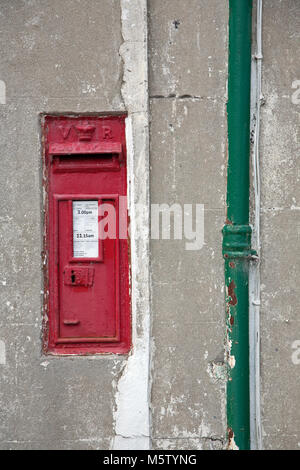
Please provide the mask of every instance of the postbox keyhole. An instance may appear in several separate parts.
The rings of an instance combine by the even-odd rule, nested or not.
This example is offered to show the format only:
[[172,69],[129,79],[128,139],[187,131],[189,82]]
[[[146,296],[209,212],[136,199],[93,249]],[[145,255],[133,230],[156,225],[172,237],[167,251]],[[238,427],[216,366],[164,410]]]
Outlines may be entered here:
[[72,284],[75,284],[76,280],[76,274],[75,276],[74,271],[71,271],[71,280]]

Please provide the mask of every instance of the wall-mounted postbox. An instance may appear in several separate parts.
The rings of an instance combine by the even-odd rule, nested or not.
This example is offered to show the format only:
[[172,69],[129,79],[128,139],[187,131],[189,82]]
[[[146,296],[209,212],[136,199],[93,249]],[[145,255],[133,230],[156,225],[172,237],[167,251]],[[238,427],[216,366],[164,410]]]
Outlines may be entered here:
[[[128,244],[126,227],[127,221],[126,198],[127,192],[126,163],[125,116],[88,117],[46,116],[43,121],[44,171],[43,180],[45,191],[45,248],[44,252],[45,276],[45,319],[44,323],[45,337],[45,351],[63,354],[124,353],[130,349],[130,317]],[[121,225],[123,233],[121,237],[120,230]]]

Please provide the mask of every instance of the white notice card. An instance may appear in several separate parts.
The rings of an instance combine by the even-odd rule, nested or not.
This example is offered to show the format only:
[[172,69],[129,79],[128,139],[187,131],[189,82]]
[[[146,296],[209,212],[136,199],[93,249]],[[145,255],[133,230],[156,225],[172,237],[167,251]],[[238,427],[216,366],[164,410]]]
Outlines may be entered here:
[[99,254],[98,231],[98,201],[80,200],[82,201],[73,201],[73,258],[97,258]]

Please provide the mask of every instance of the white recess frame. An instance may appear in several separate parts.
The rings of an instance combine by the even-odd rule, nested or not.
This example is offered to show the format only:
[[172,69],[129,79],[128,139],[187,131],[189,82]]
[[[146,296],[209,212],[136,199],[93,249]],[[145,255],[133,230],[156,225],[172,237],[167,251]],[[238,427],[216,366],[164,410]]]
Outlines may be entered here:
[[131,253],[131,291],[132,313],[132,340],[133,346],[118,382],[115,399],[116,403],[114,416],[115,434],[112,445],[113,450],[140,449],[150,449],[150,443],[150,281],[149,257],[150,223],[149,184],[149,123],[147,25],[147,0],[121,0],[121,26],[123,41],[119,51],[123,64],[123,80],[121,92],[125,108],[128,113],[126,121],[126,130],[128,173],[128,191],[130,223]]

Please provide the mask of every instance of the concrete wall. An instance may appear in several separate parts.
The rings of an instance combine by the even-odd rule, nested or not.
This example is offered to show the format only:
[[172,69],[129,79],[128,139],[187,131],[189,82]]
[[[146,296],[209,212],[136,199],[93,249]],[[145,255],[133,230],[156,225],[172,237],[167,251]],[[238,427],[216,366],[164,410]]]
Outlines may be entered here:
[[[226,101],[228,22],[228,2],[194,0],[1,0],[0,5],[0,223],[0,449],[139,449],[219,449],[226,446],[226,412],[224,350],[224,270],[221,249],[221,231],[225,218],[227,143]],[[131,224],[133,350],[129,356],[56,357],[42,355],[41,338],[43,288],[41,259],[43,214],[42,207],[40,113],[103,113],[128,111],[127,127],[129,204]],[[262,185],[261,340],[261,367],[263,447],[273,449],[299,449],[300,414],[299,409],[300,326],[298,314],[300,208],[298,148],[300,94],[295,87],[299,88],[299,30],[300,8],[298,0],[265,0],[263,30],[263,89],[265,104],[262,109],[261,160]],[[197,251],[186,251],[186,240],[149,240],[149,197],[152,203],[204,204],[204,247]],[[142,214],[137,212],[138,204],[144,204]],[[150,303],[150,261],[152,290]],[[3,83],[6,87],[6,100],[3,94]]]
[[[25,0],[3,0],[0,5],[0,61],[1,79],[6,85],[6,104],[2,104],[0,110],[1,156],[0,189],[1,211],[1,239],[0,266],[1,308],[0,331],[1,348],[0,399],[0,447],[29,449],[82,448],[108,448],[114,445],[113,438],[123,432],[122,410],[128,403],[127,358],[114,356],[74,357],[43,356],[41,352],[41,308],[43,296],[41,252],[42,248],[42,214],[40,113],[93,112],[113,112],[128,111],[129,166],[130,202],[136,202],[136,191],[142,204],[147,202],[147,174],[137,180],[141,186],[131,182],[138,169],[142,172],[147,164],[147,106],[146,17],[145,2],[110,0]],[[138,348],[138,340],[146,344],[143,327],[147,330],[146,318],[148,301],[147,244],[143,241],[132,245],[132,255],[136,260],[132,268],[133,298],[133,326],[134,350],[130,357],[133,364],[138,351],[141,365],[148,363],[148,353]],[[143,418],[133,429],[138,439],[141,434],[146,446],[149,429],[147,410],[147,390],[148,370],[146,366],[146,378],[142,384],[135,382],[141,405],[135,409]],[[136,70],[140,73],[129,76],[128,70]],[[135,255],[138,250],[144,259]],[[137,302],[142,306],[137,312]],[[134,208],[130,212],[134,220]],[[127,87],[134,91],[129,94]]]
[[204,204],[205,245],[200,251],[186,251],[185,240],[151,240],[152,305],[153,327],[152,397],[152,436],[154,448],[177,449],[213,449],[222,448],[225,438],[225,401],[222,368],[224,344],[224,272],[221,248],[222,242],[221,232],[225,218],[226,168],[226,118],[225,114],[227,67],[227,38],[228,10],[226,2],[190,0],[188,8],[183,8],[181,0],[149,0],[150,104],[151,116],[150,139],[151,187],[151,203]]
[[[299,307],[300,207],[299,116],[300,99],[295,94],[296,89],[291,86],[296,80],[300,81],[300,62],[299,57],[300,5],[298,0],[277,1],[265,0],[263,11],[263,92],[265,103],[262,110],[261,163],[262,193],[261,224],[262,241],[261,290],[262,407],[263,445],[265,449],[297,449],[300,445],[299,373],[300,369],[299,351],[300,329]],[[300,82],[293,87],[300,88]]]

